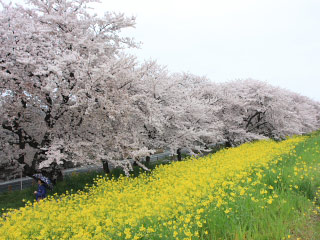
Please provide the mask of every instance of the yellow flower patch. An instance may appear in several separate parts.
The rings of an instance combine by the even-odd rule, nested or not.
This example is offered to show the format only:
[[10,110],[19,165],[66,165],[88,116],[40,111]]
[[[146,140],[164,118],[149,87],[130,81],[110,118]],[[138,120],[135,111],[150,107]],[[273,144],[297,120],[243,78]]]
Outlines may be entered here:
[[[228,202],[232,202],[250,192],[247,187],[243,187],[243,182],[253,186],[259,184],[264,172],[258,169],[267,168],[271,161],[281,161],[280,155],[289,153],[294,150],[296,144],[307,139],[303,137],[296,137],[279,143],[272,141],[262,141],[244,144],[236,148],[222,150],[215,154],[200,158],[191,158],[185,161],[160,166],[153,171],[151,175],[142,174],[136,178],[121,177],[117,180],[107,180],[102,177],[96,180],[96,185],[92,187],[86,192],[63,196],[54,196],[40,203],[29,204],[17,211],[10,212],[9,216],[0,220],[0,239],[139,239],[161,234],[163,239],[169,239],[173,237],[177,239],[188,239],[197,238],[198,232],[193,229],[202,227],[205,222],[200,216],[206,213],[207,206],[215,206],[227,214],[231,214],[234,210],[228,206]],[[259,191],[262,196],[273,188],[272,186],[267,186]],[[272,204],[273,198],[265,199],[267,204]],[[253,196],[251,201],[258,201]],[[255,170],[255,177],[252,176]]]

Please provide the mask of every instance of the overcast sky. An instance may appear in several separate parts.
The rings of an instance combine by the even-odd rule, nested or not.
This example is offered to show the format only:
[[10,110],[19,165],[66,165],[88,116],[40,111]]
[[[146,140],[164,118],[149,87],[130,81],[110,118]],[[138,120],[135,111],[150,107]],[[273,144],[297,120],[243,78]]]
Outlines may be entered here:
[[269,82],[274,85],[286,88],[320,101],[320,0],[314,0],[177,0],[115,0],[111,1],[103,1],[97,11],[112,11],[123,12],[130,16],[133,15],[137,17],[136,28],[125,33],[142,42],[141,49],[134,52],[140,60],[147,59],[156,59],[159,63],[167,66],[170,71],[183,71],[207,77],[213,81],[220,82],[237,79],[252,78]]
[[[189,72],[197,75],[206,76],[213,81],[222,82],[230,80],[250,78],[266,81],[276,86],[283,87],[314,99],[320,101],[320,0],[181,0],[103,0],[95,9],[99,14],[105,11],[122,12],[129,16],[133,15],[137,17],[135,29],[127,30],[124,34],[130,36],[143,43],[140,49],[132,51],[140,61],[151,58],[157,60],[159,64],[166,65],[170,71],[179,72]],[[13,2],[21,2],[21,0],[16,0]]]

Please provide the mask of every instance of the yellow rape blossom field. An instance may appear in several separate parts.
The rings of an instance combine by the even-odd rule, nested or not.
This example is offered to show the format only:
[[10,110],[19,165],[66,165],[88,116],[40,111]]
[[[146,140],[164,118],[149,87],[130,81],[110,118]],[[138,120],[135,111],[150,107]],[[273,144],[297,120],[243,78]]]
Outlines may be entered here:
[[[307,177],[309,166],[302,161],[292,165],[287,164],[289,158],[296,155],[296,147],[311,137],[294,137],[281,142],[276,142],[269,140],[247,143],[235,148],[224,149],[214,154],[199,158],[191,158],[185,161],[162,165],[153,170],[151,174],[142,173],[136,178],[121,177],[116,180],[103,177],[98,178],[94,186],[75,194],[55,195],[39,203],[29,203],[24,207],[10,212],[3,216],[0,222],[0,239],[142,239],[258,239],[250,226],[254,226],[255,208],[261,215],[262,221],[268,221],[264,215],[270,209],[287,211],[286,207],[291,207],[282,196],[285,190],[277,191],[275,190],[287,183],[290,194],[297,194],[303,186],[293,179],[302,180]],[[271,239],[288,239],[296,236],[294,232],[269,231],[277,237]],[[293,181],[287,176],[283,177],[287,168],[293,169],[292,176]],[[301,204],[298,196],[295,205],[300,207],[299,212],[306,211]],[[269,232],[261,233],[262,239],[267,239]],[[301,214],[295,213],[296,209],[289,209],[298,218]],[[319,160],[311,166],[319,169]],[[259,228],[254,230],[259,233]],[[287,165],[281,163],[285,161]],[[228,229],[226,233],[222,231]]]

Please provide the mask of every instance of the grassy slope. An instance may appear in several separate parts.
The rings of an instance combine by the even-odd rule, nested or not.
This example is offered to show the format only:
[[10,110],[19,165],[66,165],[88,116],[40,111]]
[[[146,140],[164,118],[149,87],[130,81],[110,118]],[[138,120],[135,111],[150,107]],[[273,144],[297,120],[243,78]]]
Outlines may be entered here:
[[262,197],[259,186],[244,198],[236,200],[234,204],[230,203],[233,213],[229,214],[210,208],[211,212],[207,218],[207,225],[203,228],[201,239],[272,239],[291,239],[316,240],[320,239],[320,189],[320,135],[319,131],[306,141],[299,144],[296,148],[294,153],[283,157],[284,160],[270,166],[270,168],[265,169],[261,183],[269,188],[264,197],[273,199],[271,205],[262,206],[258,204]]
[[[233,207],[233,213],[229,214],[211,209],[207,215],[207,223],[202,229],[201,239],[312,239],[320,239],[319,207],[320,201],[320,191],[317,193],[320,183],[320,135],[318,132],[305,142],[300,144],[296,148],[296,153],[287,156],[283,156],[284,160],[279,162],[268,169],[264,169],[265,173],[261,181],[271,188],[269,193],[278,197],[273,199],[272,204],[268,205],[264,208],[252,201],[252,197],[259,199],[260,195],[259,188],[252,194],[235,202]],[[98,173],[90,173],[73,176],[58,185],[53,193],[63,193],[67,191],[82,189],[87,185],[93,184],[93,179]],[[32,200],[34,188],[30,188],[23,191],[19,191],[0,195],[0,208],[17,208],[24,205],[21,199]],[[137,175],[138,171],[134,173]]]

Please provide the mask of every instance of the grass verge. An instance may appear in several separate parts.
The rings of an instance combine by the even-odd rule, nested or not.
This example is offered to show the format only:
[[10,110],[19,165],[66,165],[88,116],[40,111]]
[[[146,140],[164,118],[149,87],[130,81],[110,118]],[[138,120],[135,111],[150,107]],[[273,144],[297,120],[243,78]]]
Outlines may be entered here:
[[205,225],[201,230],[201,239],[291,239],[316,240],[320,239],[320,172],[320,139],[319,132],[305,141],[297,145],[294,151],[273,161],[267,166],[261,169],[255,171],[243,182],[241,187],[247,192],[236,199],[227,203],[228,207],[222,209],[215,206],[210,206],[207,213],[203,217],[207,219]]

